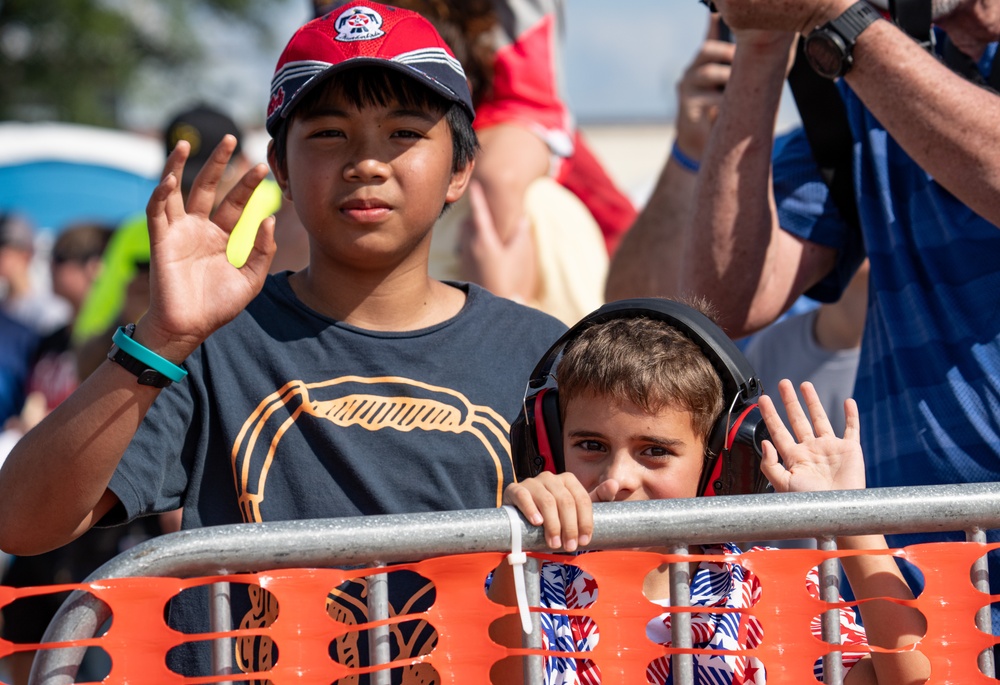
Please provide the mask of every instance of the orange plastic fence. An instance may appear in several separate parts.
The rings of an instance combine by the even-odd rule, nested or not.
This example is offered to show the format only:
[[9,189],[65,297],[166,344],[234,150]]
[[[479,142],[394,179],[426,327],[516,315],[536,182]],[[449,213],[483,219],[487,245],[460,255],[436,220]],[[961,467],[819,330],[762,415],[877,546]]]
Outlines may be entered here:
[[[540,652],[502,647],[488,638],[489,623],[516,610],[494,604],[484,595],[483,580],[503,559],[503,553],[485,553],[436,558],[416,563],[365,570],[298,569],[206,578],[132,578],[101,581],[93,584],[19,588],[0,587],[0,607],[26,596],[75,589],[88,591],[111,606],[114,621],[104,636],[68,643],[40,645],[0,642],[0,658],[18,651],[84,645],[101,647],[112,657],[112,670],[104,682],[206,683],[233,679],[229,676],[186,678],[169,670],[164,663],[167,652],[178,644],[224,636],[266,635],[278,645],[279,656],[272,669],[261,675],[277,685],[288,683],[329,683],[363,672],[404,665],[399,663],[352,670],[329,657],[330,641],[348,631],[423,618],[438,630],[438,643],[431,653],[417,659],[433,666],[443,684],[489,683],[490,665],[505,657]],[[925,590],[909,604],[921,610],[927,619],[927,634],[916,646],[931,662],[931,683],[996,684],[977,670],[977,656],[998,640],[974,627],[976,610],[1000,598],[977,592],[969,578],[974,561],[999,545],[954,542],[917,545],[893,552],[924,572]],[[735,559],[760,577],[763,598],[749,611],[764,627],[763,643],[756,650],[744,652],[761,658],[767,669],[767,683],[797,685],[813,682],[812,664],[831,648],[812,636],[809,626],[814,617],[839,604],[827,604],[809,595],[804,580],[809,571],[831,555],[868,554],[877,552],[826,552],[815,550],[771,550],[746,553]],[[678,556],[626,551],[607,551],[584,555],[572,561],[597,579],[600,598],[587,610],[570,612],[589,615],[600,625],[601,639],[590,657],[600,666],[605,685],[644,683],[646,664],[661,656],[681,651],[652,644],[645,636],[646,622],[663,611],[642,597],[642,580],[649,571],[665,562],[702,559],[697,555]],[[260,585],[276,596],[280,610],[277,618],[268,628],[193,635],[178,633],[164,624],[163,609],[171,597],[186,589],[219,581]],[[411,569],[435,583],[437,595],[433,606],[422,614],[393,617],[385,621],[349,626],[333,621],[325,611],[329,589],[352,577]]]

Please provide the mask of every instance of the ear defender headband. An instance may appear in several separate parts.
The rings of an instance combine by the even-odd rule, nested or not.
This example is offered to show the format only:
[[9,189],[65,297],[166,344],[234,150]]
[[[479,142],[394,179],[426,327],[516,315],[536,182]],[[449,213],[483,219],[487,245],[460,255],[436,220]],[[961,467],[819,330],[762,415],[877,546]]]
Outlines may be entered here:
[[522,412],[511,427],[511,439],[515,470],[518,479],[532,477],[545,470],[558,473],[565,470],[556,376],[553,372],[564,350],[589,327],[615,319],[645,317],[665,322],[691,339],[703,352],[719,375],[723,388],[724,408],[709,434],[707,444],[708,452],[698,488],[698,496],[760,493],[768,491],[770,486],[760,469],[762,441],[770,438],[757,405],[761,385],[751,366],[737,346],[715,323],[699,312],[681,303],[659,298],[641,298],[618,301],[606,304],[577,323],[552,345],[536,366],[527,385]]

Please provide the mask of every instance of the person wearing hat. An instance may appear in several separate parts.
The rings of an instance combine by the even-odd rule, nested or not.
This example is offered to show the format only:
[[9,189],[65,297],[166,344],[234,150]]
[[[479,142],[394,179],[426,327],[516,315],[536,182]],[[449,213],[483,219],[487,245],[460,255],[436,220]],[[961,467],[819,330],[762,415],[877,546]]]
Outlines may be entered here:
[[[431,274],[442,280],[468,280],[487,287],[491,292],[531,305],[571,325],[604,302],[604,286],[610,254],[637,214],[634,207],[606,172],[575,125],[561,85],[564,0],[534,0],[527,2],[504,0],[391,0],[390,4],[422,13],[441,33],[467,72],[477,116],[474,124],[481,146],[469,191],[436,225],[431,250]],[[314,0],[314,15],[319,17],[347,4],[347,0]]]
[[[144,277],[143,271],[150,259],[149,236],[145,212],[126,219],[115,232],[106,250],[101,271],[77,317],[73,333],[74,343],[81,345],[96,336],[103,336],[117,321],[125,306],[128,286],[135,277]],[[229,134],[237,139],[236,148],[219,182],[219,198],[223,197],[253,165],[241,149],[242,131],[228,115],[206,104],[199,104],[176,113],[164,129],[164,144],[168,156],[180,140],[188,141],[191,151],[180,184],[181,195],[186,198],[202,166],[208,162],[215,147]],[[281,191],[272,179],[265,179],[256,189],[248,203],[242,219],[233,231],[227,246],[227,255],[233,265],[241,266],[251,251],[257,227],[263,219],[279,211],[281,207]]]
[[[592,216],[587,222],[599,226],[599,241],[609,255],[637,216],[633,203],[616,185],[577,126],[567,99],[562,51],[565,34],[566,0],[392,0],[389,4],[420,12],[434,23],[461,62],[469,78],[477,115],[474,125],[483,147],[473,176],[483,183],[495,222],[493,228],[509,243],[516,230],[517,219],[531,210],[537,196],[552,197],[564,207],[569,204],[557,194],[529,188],[538,179],[549,179],[574,196]],[[314,16],[318,18],[346,4],[348,0],[312,0]]]
[[[244,266],[234,267],[225,256],[226,244],[254,189],[268,169],[254,166],[219,203],[216,192],[236,143],[228,136],[215,150],[185,199],[179,185],[191,147],[182,141],[171,154],[147,208],[151,238],[150,307],[139,321],[116,331],[108,360],[16,446],[0,474],[0,548],[16,553],[36,553],[63,544],[96,523],[109,524],[183,507],[185,528],[237,523],[496,507],[514,478],[508,430],[523,400],[523,382],[537,359],[567,327],[549,316],[467,283],[437,281],[427,274],[432,227],[445,208],[462,196],[472,171],[477,147],[470,90],[460,64],[428,21],[416,13],[364,0],[357,0],[300,28],[285,47],[273,77],[267,119],[270,166],[286,200],[292,201],[310,239],[310,264],[302,271],[267,275],[274,252],[273,218],[263,220]],[[233,587],[234,616],[241,628],[264,628],[278,611],[267,592],[244,593]],[[207,629],[207,595],[192,591],[170,603],[170,624],[189,635]],[[390,611],[421,610],[434,596],[425,579],[409,576],[389,585]],[[436,640],[433,629],[418,621],[393,629],[400,658],[427,652]],[[331,591],[331,612],[350,624],[364,621],[360,581]],[[170,666],[185,674],[210,672],[210,651],[204,643],[179,646],[170,652]],[[262,668],[275,656],[266,639],[251,637],[237,645],[238,666],[246,672]],[[367,656],[355,640],[335,644],[345,663],[363,663]],[[432,675],[419,664],[407,668],[406,680]],[[170,678],[165,664],[149,681]]]

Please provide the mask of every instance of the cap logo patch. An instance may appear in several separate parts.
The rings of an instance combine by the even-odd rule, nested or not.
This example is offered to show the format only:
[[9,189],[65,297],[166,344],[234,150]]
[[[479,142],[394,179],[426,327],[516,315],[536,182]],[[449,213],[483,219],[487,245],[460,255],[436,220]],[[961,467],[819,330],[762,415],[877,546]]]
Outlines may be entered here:
[[335,27],[338,33],[336,40],[344,42],[350,42],[375,39],[385,35],[382,29],[383,19],[377,12],[369,8],[361,7],[354,7],[343,12],[336,20]]

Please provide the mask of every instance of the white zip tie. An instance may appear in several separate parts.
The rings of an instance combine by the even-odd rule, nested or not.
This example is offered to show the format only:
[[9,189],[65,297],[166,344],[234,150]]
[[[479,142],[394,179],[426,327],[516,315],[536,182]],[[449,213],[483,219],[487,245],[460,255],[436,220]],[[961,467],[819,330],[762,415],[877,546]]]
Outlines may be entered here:
[[526,593],[524,566],[527,560],[526,554],[522,551],[521,528],[521,521],[517,508],[505,504],[502,508],[506,513],[510,521],[511,533],[511,553],[507,555],[507,561],[512,567],[517,605],[522,627],[524,634],[532,634],[533,628]]

